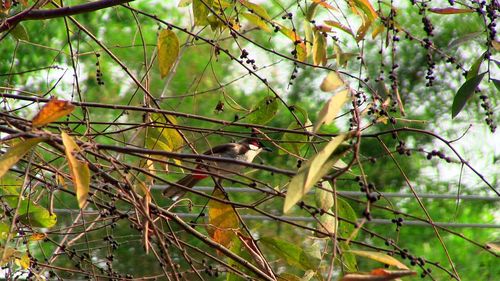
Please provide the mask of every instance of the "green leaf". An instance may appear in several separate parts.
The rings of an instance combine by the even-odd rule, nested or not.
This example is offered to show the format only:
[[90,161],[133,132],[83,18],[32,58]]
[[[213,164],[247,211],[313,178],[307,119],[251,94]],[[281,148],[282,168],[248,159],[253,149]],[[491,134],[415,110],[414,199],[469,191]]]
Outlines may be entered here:
[[467,80],[460,88],[454,98],[452,106],[452,118],[456,117],[464,107],[467,101],[471,98],[475,91],[475,90],[480,83],[486,73],[486,72],[481,74],[473,77]]
[[470,33],[462,36],[453,40],[449,43],[447,47],[450,49],[458,46],[470,41],[474,40],[478,40],[482,37],[480,35],[484,33],[484,31],[479,31],[477,32]]
[[311,255],[304,251],[304,249],[293,243],[288,242],[280,239],[269,237],[263,237],[258,240],[262,245],[284,260],[288,265],[297,267],[303,270],[316,270],[319,265],[321,260]]
[[342,253],[340,257],[341,261],[341,264],[344,270],[345,271],[350,272],[354,272],[358,270],[357,265],[357,263],[355,255],[349,252],[351,250],[350,249],[349,245],[345,242],[340,241],[342,242],[339,242],[339,246],[342,251]]
[[180,7],[186,7],[192,4],[193,0],[180,0],[177,6]]
[[207,19],[210,11],[209,10],[205,5],[212,6],[213,0],[193,0],[193,6],[192,6],[194,18],[194,25],[200,26],[204,26],[209,24],[208,20]]
[[266,97],[263,99],[253,107],[250,114],[247,119],[247,122],[253,124],[265,124],[269,122],[273,119],[276,114],[278,110],[278,103],[276,97]]
[[[357,218],[356,213],[349,203],[341,198],[337,198],[336,202],[338,207],[332,207],[332,211],[335,212],[336,209],[338,217],[349,221],[355,223],[357,222]],[[355,226],[351,223],[340,220],[338,229],[340,237],[345,238],[351,238],[353,241],[356,237],[356,235],[352,236],[355,230]]]
[[20,209],[19,214],[19,218],[21,222],[32,227],[40,227],[49,228],[53,226],[57,223],[57,217],[55,214],[51,214],[48,210],[38,205],[32,203],[28,205],[27,200],[23,200],[23,203]]
[[313,132],[317,132],[320,127],[324,124],[329,124],[338,114],[343,105],[347,102],[350,96],[349,93],[351,92],[347,89],[342,91],[341,91],[336,94],[325,104],[320,112],[317,120],[314,125]]
[[[300,149],[305,145],[309,138],[307,135],[302,134],[288,133],[284,133],[281,139],[284,143],[279,144],[285,149],[296,154],[300,154]],[[298,106],[294,105],[295,113],[304,126],[306,131],[310,131],[310,127],[312,124],[310,120],[308,119],[308,115],[307,111]],[[295,130],[299,132],[303,130],[297,122],[293,120],[287,128],[289,130]],[[280,149],[279,154],[283,155],[287,153]]]
[[[185,143],[179,131],[173,128],[155,127],[151,128],[148,128],[146,143],[146,147],[150,149],[162,149],[166,151],[176,151],[183,147]],[[162,114],[153,113],[150,117],[153,124],[158,126],[173,125],[177,125],[178,123],[175,117],[170,115],[166,115],[166,117]]]
[[245,13],[240,14],[250,22],[258,27],[263,30],[270,33],[272,32],[272,29],[268,26],[266,22],[264,21],[258,16],[254,14],[245,12]]
[[[57,221],[57,217],[55,214],[51,214],[47,209],[27,199],[21,198],[21,202],[17,211],[19,220],[23,223],[32,227],[40,227],[49,228],[55,225]],[[4,195],[3,197],[6,203],[12,208],[16,208],[18,203],[19,197],[20,195]]]
[[350,253],[377,261],[388,265],[397,267],[399,269],[403,269],[407,270],[409,268],[408,267],[393,257],[389,256],[389,255],[379,252],[369,251],[351,250]]
[[485,53],[483,53],[474,63],[469,70],[466,77],[466,80],[468,80],[478,75],[479,70],[482,63],[483,62]]
[[7,224],[2,222],[1,224],[0,222],[0,241],[4,242],[6,238],[7,239],[8,234],[10,230],[10,225]]
[[158,53],[158,61],[160,70],[161,78],[165,78],[169,73],[172,67],[175,63],[177,59],[179,54],[180,46],[179,41],[176,35],[172,30],[168,29],[162,29],[159,34],[157,43]]
[[346,137],[346,134],[341,134],[330,141],[319,153],[315,155],[304,165],[300,168],[296,175],[292,178],[288,187],[284,205],[284,212],[287,213],[298,201],[302,199],[305,194],[307,194],[314,185],[319,180],[330,171],[333,166],[348,150],[348,146],[341,149],[334,154],[333,153],[340,145]]
[[307,9],[306,13],[306,17],[305,18],[307,22],[310,22],[313,18],[316,13],[316,12],[318,5],[317,3],[311,3]]
[[499,92],[500,90],[500,80],[494,79],[490,79],[493,81],[494,85]]
[[15,39],[20,40],[28,41],[29,40],[29,36],[25,27],[20,23],[15,26],[15,27],[11,29],[9,34],[13,36]]
[[16,144],[8,149],[0,158],[0,178],[4,176],[7,171],[13,166],[29,151],[36,145],[44,139],[38,138],[31,138],[33,139],[24,140]]

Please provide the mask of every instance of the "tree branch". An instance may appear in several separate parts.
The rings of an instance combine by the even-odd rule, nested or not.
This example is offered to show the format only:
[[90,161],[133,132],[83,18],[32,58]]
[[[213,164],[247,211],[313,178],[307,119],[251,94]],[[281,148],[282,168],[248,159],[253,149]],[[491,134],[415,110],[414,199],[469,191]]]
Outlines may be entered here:
[[135,0],[103,0],[84,4],[53,9],[46,10],[38,9],[34,9],[34,10],[30,8],[11,17],[5,20],[0,26],[0,32],[3,32],[22,21],[33,20],[41,20],[62,17],[91,12],[102,9],[123,4]]

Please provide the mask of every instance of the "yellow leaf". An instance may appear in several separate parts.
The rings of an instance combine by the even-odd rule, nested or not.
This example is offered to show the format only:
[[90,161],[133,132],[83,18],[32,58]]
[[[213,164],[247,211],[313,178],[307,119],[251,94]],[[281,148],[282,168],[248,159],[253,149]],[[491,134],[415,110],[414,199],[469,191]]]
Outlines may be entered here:
[[353,4],[360,9],[361,9],[366,16],[368,20],[368,21],[372,22],[379,17],[378,16],[378,15],[371,4],[368,0],[350,0],[350,3]]
[[385,27],[382,23],[381,23],[377,25],[372,32],[372,39],[374,39],[378,36],[377,35],[384,31]]
[[320,127],[324,124],[329,124],[338,114],[343,105],[346,103],[349,98],[349,90],[345,89],[336,94],[326,103],[322,109],[319,114],[318,119],[314,125],[313,132],[317,132]]
[[192,8],[194,19],[194,24],[198,26],[203,26],[208,24],[208,16],[210,12],[207,6],[212,6],[213,0],[192,0]]
[[[332,215],[328,214],[324,213],[326,214],[321,215],[319,219],[318,226],[318,230],[322,232],[325,232],[329,234],[333,234],[337,231],[338,225],[338,219]],[[318,237],[326,237],[320,233],[316,233],[317,238]]]
[[250,22],[258,27],[263,30],[267,32],[272,32],[272,29],[268,26],[266,22],[264,21],[258,16],[254,14],[245,12],[245,13],[240,14]]
[[90,187],[90,171],[86,162],[78,160],[75,156],[75,153],[81,152],[81,150],[71,136],[67,135],[65,132],[61,132],[62,141],[65,148],[66,158],[67,158],[70,171],[75,188],[79,207],[83,208],[86,202],[88,195]]
[[295,46],[295,51],[297,56],[297,60],[301,61],[305,61],[307,57],[307,50],[306,46],[304,42],[298,34],[294,31],[284,26],[277,22],[273,22],[279,26],[279,31],[283,34],[290,39],[291,39]]
[[500,42],[498,41],[493,40],[492,43],[491,41],[493,47],[496,51],[500,51]]
[[239,0],[241,4],[247,8],[247,9],[255,14],[260,17],[270,22],[271,18],[265,9],[261,6],[245,0]]
[[179,45],[180,47],[179,41],[175,33],[171,30],[167,29],[163,29],[160,33],[158,37],[157,48],[158,46],[158,59],[161,77],[161,78],[165,78],[168,74],[176,61],[179,53]]
[[326,55],[326,47],[327,43],[325,38],[322,33],[317,30],[314,33],[313,54],[313,63],[316,65],[326,65],[327,60]]
[[344,85],[344,81],[340,78],[339,74],[335,71],[330,71],[326,77],[325,77],[320,86],[320,89],[325,92],[332,92],[336,90],[340,87]]
[[363,40],[367,32],[370,27],[372,22],[367,20],[363,20],[363,22],[361,26],[359,28],[356,34],[356,42]]
[[20,142],[13,146],[8,149],[0,158],[0,178],[5,175],[5,173],[23,157],[32,147],[36,145],[44,139],[38,138],[33,138]]
[[308,21],[306,20],[305,19],[304,24],[305,43],[306,50],[305,50],[308,57],[312,52],[312,48],[314,39],[313,36],[312,24]]
[[32,127],[40,127],[55,121],[60,118],[69,114],[74,110],[75,106],[68,101],[63,100],[59,100],[56,98],[51,98],[42,108],[32,120]]
[[16,263],[18,263],[21,268],[24,269],[28,269],[30,266],[30,259],[27,253],[26,252],[18,259],[16,259]]
[[337,152],[332,156],[333,153],[345,139],[347,135],[343,134],[334,138],[317,154],[312,157],[306,164],[301,167],[297,173],[291,180],[287,189],[287,193],[284,204],[284,212],[287,213],[303,196],[309,192],[316,182],[320,180],[323,176],[327,174],[334,165],[345,153],[347,149]]
[[395,258],[383,253],[370,251],[351,250],[347,252],[349,252],[358,256],[360,256],[374,260],[388,265],[397,267],[399,269],[403,269],[407,270],[409,268],[408,267],[396,259]]
[[[208,212],[208,223],[207,231],[210,235],[214,241],[228,248],[231,242],[235,236],[235,230],[239,229],[239,223],[237,215],[231,205],[223,203],[214,200],[210,200],[208,204],[209,211]],[[212,196],[223,199],[225,198],[221,191],[216,188]]]

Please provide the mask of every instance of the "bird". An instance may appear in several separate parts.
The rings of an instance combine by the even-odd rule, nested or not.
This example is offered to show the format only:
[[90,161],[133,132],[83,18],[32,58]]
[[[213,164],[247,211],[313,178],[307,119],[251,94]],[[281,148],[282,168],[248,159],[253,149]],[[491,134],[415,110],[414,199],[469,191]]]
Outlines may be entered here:
[[[187,189],[178,187],[177,184],[187,188],[191,188],[201,180],[212,175],[229,175],[237,173],[246,166],[235,163],[204,160],[202,164],[198,164],[192,173],[187,175],[178,181],[177,181],[175,185],[171,185],[163,191],[163,196],[176,200],[183,196],[187,191]],[[254,130],[251,136],[252,137],[243,139],[235,143],[228,143],[216,146],[203,153],[203,155],[232,159],[251,163],[257,155],[263,151],[273,151],[264,145],[257,137]]]

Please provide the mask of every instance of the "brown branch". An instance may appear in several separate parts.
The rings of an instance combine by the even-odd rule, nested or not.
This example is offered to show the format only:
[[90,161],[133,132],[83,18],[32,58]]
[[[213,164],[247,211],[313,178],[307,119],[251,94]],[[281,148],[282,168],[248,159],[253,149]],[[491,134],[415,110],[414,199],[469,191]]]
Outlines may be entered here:
[[91,12],[119,5],[130,2],[135,0],[103,0],[84,4],[53,9],[46,10],[38,9],[29,9],[21,12],[5,20],[0,27],[0,32],[4,32],[17,24],[22,21],[33,20],[40,20],[56,18],[74,15]]

